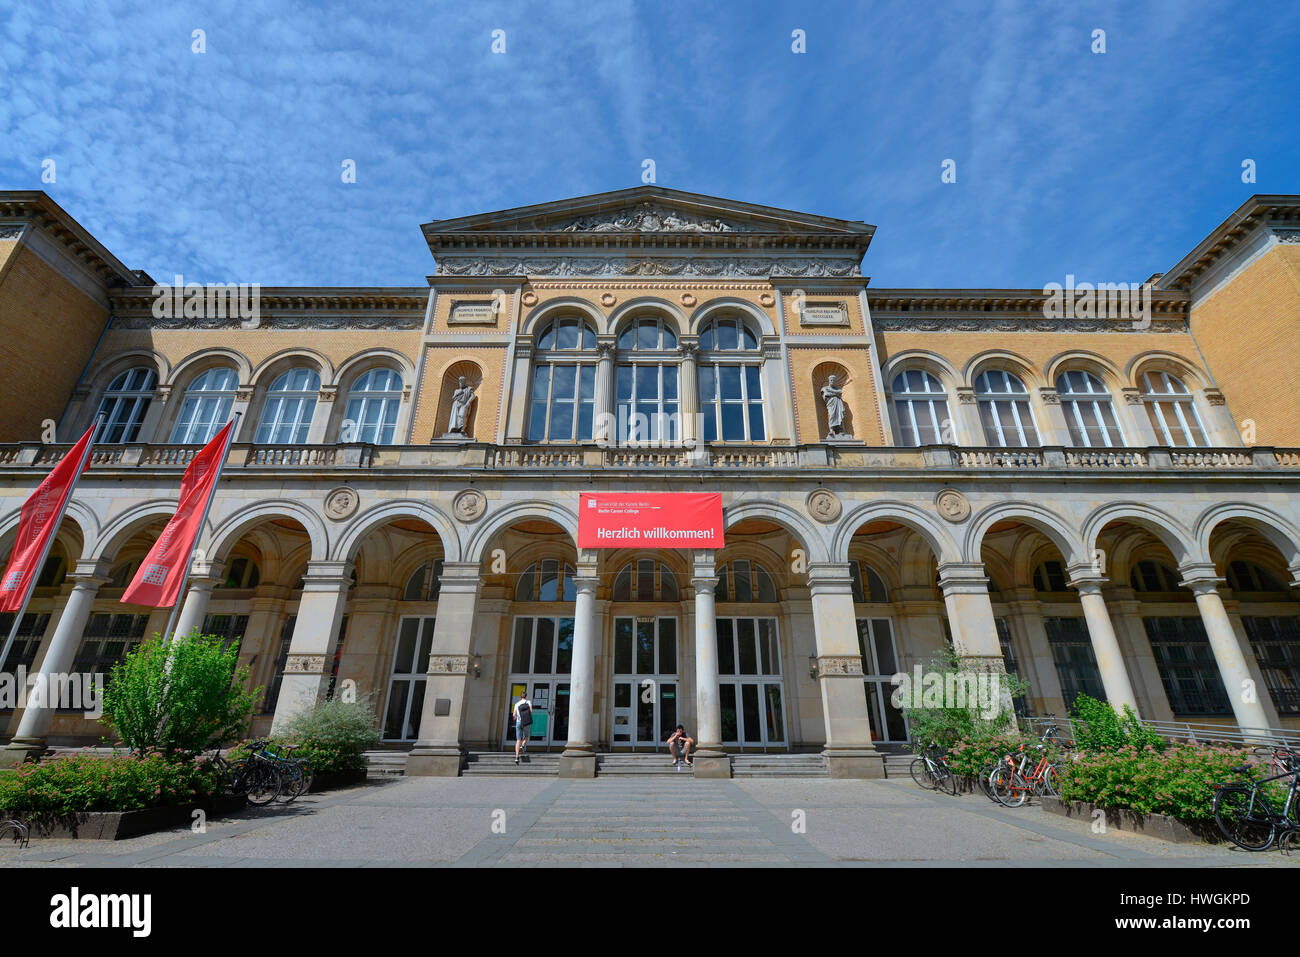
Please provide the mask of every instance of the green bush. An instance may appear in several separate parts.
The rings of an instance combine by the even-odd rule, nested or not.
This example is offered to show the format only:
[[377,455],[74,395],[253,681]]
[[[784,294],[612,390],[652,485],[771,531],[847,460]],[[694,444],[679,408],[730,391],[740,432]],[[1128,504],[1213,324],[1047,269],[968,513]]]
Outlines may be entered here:
[[170,757],[189,758],[242,737],[247,730],[260,689],[247,690],[248,669],[238,664],[238,645],[225,648],[221,637],[199,635],[197,629],[188,636],[178,636],[166,644],[156,635],[113,668],[104,696],[104,721],[134,753],[158,750]]
[[[315,773],[352,772],[366,769],[364,752],[376,747],[381,739],[374,699],[368,696],[352,702],[337,699],[319,699],[312,708],[292,718],[280,733],[272,739],[273,748],[294,745],[293,757],[308,759]],[[234,755],[243,753],[242,749]]]
[[[1035,764],[1042,753],[1035,749],[1040,742],[1034,736],[1022,734],[1012,729],[959,740],[950,745],[947,752],[948,763],[956,775],[975,776],[988,765],[996,763],[1005,755],[1016,755],[1022,744],[1031,754]],[[1062,760],[1059,749],[1052,748],[1049,753],[1059,769]]]
[[224,793],[224,775],[209,761],[176,761],[156,752],[146,754],[105,756],[84,754],[48,759],[37,764],[24,765],[12,774],[0,775],[0,808],[7,814],[26,820],[56,817],[85,812],[126,811],[203,801]]
[[[976,742],[1014,732],[1014,712],[1011,705],[1012,699],[1028,691],[1028,683],[1014,675],[998,673],[1000,687],[997,714],[986,718],[978,707],[931,707],[921,690],[914,687],[910,698],[902,693],[902,687],[895,691],[895,699],[908,721],[914,750],[919,751],[931,746],[951,749],[960,742]],[[974,678],[981,674],[980,670],[972,668],[960,658],[951,646],[944,653],[926,662],[922,668],[923,674],[954,683]]]
[[1111,750],[1129,745],[1142,749],[1148,746],[1159,752],[1165,748],[1165,741],[1157,734],[1142,724],[1130,706],[1125,705],[1122,715],[1118,714],[1110,704],[1081,694],[1076,699],[1071,710],[1074,721],[1075,747],[1083,751]]
[[[1250,754],[1240,750],[1187,744],[1169,745],[1164,751],[1127,744],[1118,748],[1080,753],[1058,767],[1062,777],[1061,799],[1091,803],[1103,808],[1128,809],[1144,814],[1163,813],[1185,820],[1205,822],[1212,820],[1213,783],[1234,782],[1242,778],[1231,769],[1248,762]],[[1273,796],[1280,797],[1276,805],[1280,810],[1282,797],[1275,791]]]

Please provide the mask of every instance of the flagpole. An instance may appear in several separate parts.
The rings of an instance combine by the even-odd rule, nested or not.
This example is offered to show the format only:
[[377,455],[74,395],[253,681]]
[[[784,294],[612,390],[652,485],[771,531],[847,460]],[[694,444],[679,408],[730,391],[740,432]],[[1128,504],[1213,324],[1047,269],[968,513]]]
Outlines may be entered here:
[[[0,655],[0,672],[2,672],[28,606],[51,550],[67,508],[70,503],[78,481],[91,456],[95,442],[92,434],[92,440],[88,442],[82,460],[72,478],[68,492],[53,522],[53,532],[49,535],[41,553],[32,582],[15,617],[14,621]],[[97,417],[96,433],[106,420],[106,412],[100,412]]]
[[185,563],[177,599],[173,607],[163,638],[163,644],[167,646],[174,637],[172,633],[183,605],[187,598],[186,589],[194,553],[206,525],[211,505],[216,496],[216,490],[234,438],[241,412],[234,412],[224,449],[218,459],[216,475],[213,480],[212,493],[208,496],[189,555]]

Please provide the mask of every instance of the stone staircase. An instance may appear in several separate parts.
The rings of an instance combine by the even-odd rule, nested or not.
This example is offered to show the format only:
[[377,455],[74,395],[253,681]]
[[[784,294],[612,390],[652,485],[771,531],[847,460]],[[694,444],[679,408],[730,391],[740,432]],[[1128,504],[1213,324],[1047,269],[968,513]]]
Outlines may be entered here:
[[407,750],[372,750],[364,753],[367,767],[367,777],[385,779],[404,775],[407,757]]
[[[737,778],[824,778],[829,776],[824,757],[819,753],[740,753],[732,755],[732,777]],[[555,776],[558,772],[560,752],[533,752],[526,755],[520,765],[515,766],[513,751],[474,751],[467,754],[461,774],[467,776]],[[665,752],[605,752],[597,755],[597,775],[603,777],[693,777],[693,768],[683,765],[676,769]],[[405,774],[406,751],[402,750],[377,750],[366,752],[368,778],[391,778]],[[886,776],[907,778],[912,754],[900,749],[896,751],[884,745]]]
[[736,754],[732,756],[732,773],[734,778],[777,777],[829,777],[824,756],[819,753],[779,753],[757,754]]
[[621,776],[693,776],[694,768],[683,764],[676,767],[672,767],[672,757],[665,752],[653,753],[611,752],[597,755],[597,773],[598,777]]
[[909,766],[916,755],[904,744],[877,743],[876,747],[884,757],[885,778],[910,778]]
[[462,768],[462,776],[498,775],[557,776],[560,754],[556,752],[546,753],[533,752],[524,755],[519,766],[514,765],[514,752],[486,752],[480,751],[469,753]]

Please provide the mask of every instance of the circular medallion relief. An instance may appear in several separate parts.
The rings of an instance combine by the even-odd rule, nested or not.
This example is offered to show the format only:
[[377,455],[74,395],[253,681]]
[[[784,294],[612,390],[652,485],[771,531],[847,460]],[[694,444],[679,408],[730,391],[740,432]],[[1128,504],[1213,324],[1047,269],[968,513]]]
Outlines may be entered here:
[[819,488],[808,494],[806,501],[806,506],[809,513],[814,519],[824,523],[832,522],[839,518],[842,510],[841,502],[835,493],[827,489]]
[[334,489],[326,496],[324,510],[328,518],[336,521],[340,521],[350,517],[356,512],[359,505],[359,496],[354,489],[345,486]]
[[937,510],[946,520],[956,523],[964,521],[971,514],[971,506],[964,494],[954,489],[942,489],[935,498],[935,505]]
[[524,294],[522,298],[523,305],[531,307],[537,304],[538,298],[534,292],[529,291]]
[[487,505],[486,498],[482,492],[476,489],[467,489],[457,494],[453,501],[453,512],[456,518],[465,523],[473,522],[482,516],[486,510]]
[[695,305],[697,301],[696,297],[689,293],[683,293],[680,298],[681,303],[685,306],[689,307]]
[[774,305],[775,299],[773,295],[765,292],[760,295],[759,300],[764,307],[770,307]]
[[616,297],[611,293],[603,293],[600,300],[604,306],[609,307],[614,305],[616,301]]

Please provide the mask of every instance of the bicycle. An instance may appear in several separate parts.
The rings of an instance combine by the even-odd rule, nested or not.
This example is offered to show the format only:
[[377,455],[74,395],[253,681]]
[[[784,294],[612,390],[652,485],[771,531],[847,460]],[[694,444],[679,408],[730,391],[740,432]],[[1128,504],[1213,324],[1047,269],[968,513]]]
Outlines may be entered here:
[[936,746],[923,750],[911,763],[909,770],[915,782],[921,787],[932,790],[941,791],[956,796],[956,777],[948,764],[947,759]]
[[1005,764],[998,767],[989,778],[989,787],[996,801],[1010,808],[1023,806],[1030,796],[1058,796],[1060,786],[1059,775],[1051,761],[1045,745],[1036,746],[1043,753],[1031,771],[1027,771],[1031,758],[1022,745],[1018,753],[1020,759],[1018,766],[1015,758],[1009,755],[1004,759]]
[[250,756],[253,760],[265,763],[280,778],[281,784],[279,798],[287,804],[307,792],[313,779],[313,773],[309,760],[292,758],[292,754],[298,745],[284,746],[289,755],[282,755],[273,750],[270,740],[258,740],[250,743]]
[[228,763],[218,747],[210,760],[225,774],[228,791],[233,794],[243,794],[251,805],[262,806],[270,804],[280,796],[282,778],[266,762],[245,758]]
[[[1300,816],[1292,817],[1292,810],[1300,783],[1300,755],[1283,750],[1280,757],[1274,756],[1286,770],[1244,783],[1216,783],[1212,808],[1217,827],[1226,838],[1244,850],[1261,851],[1268,849],[1276,841],[1287,850],[1300,827]],[[1264,785],[1287,777],[1292,778],[1280,814],[1275,812],[1269,802]],[[1249,775],[1254,769],[1247,764],[1232,769],[1235,773]],[[1271,760],[1270,771],[1275,768]]]

